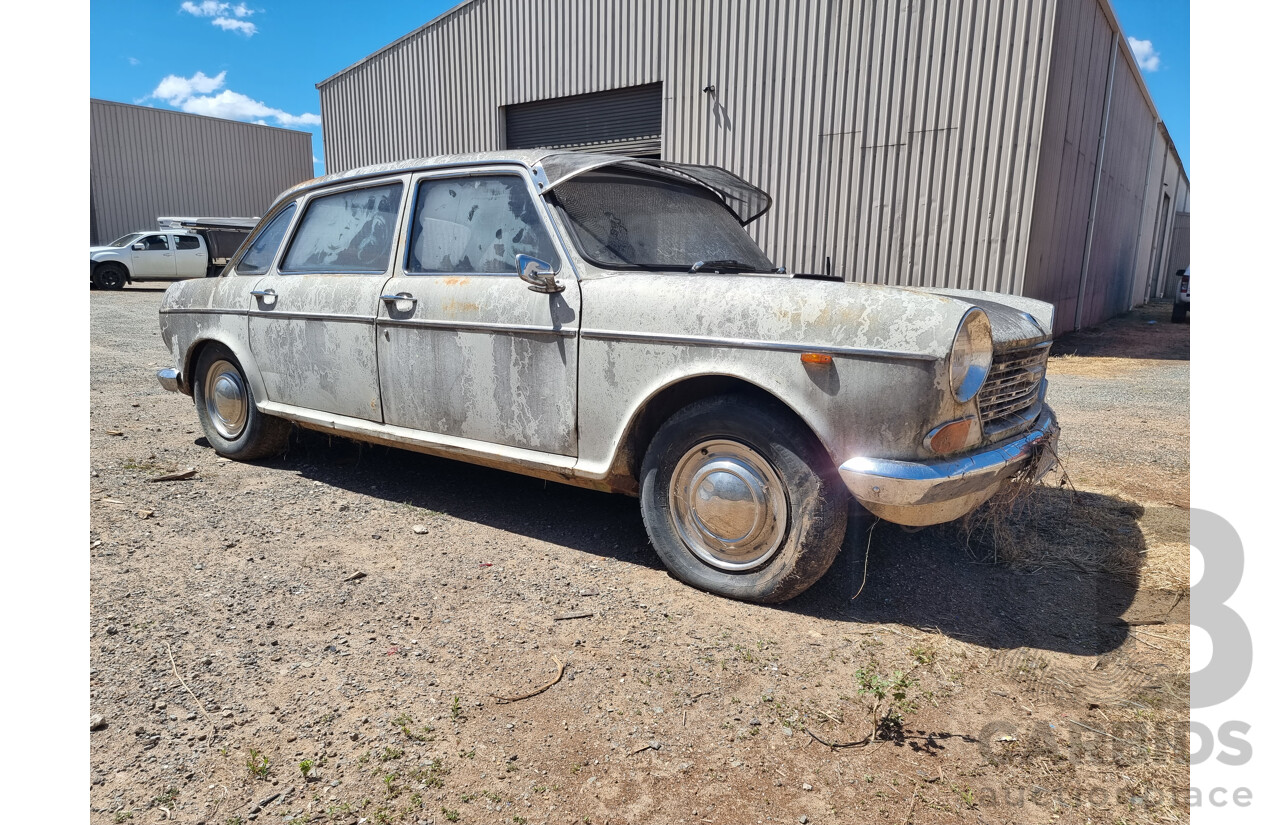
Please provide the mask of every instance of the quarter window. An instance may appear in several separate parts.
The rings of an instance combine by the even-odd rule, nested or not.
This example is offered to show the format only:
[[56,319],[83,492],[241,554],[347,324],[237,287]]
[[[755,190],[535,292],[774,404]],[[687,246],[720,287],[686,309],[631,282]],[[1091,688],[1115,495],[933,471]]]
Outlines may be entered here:
[[236,273],[242,275],[256,275],[265,273],[269,268],[276,255],[296,208],[296,204],[289,204],[259,233],[236,266]]
[[397,182],[389,185],[345,191],[315,198],[308,205],[282,263],[281,270],[295,272],[386,272],[396,228],[403,185]]
[[413,273],[473,273],[514,274],[516,255],[527,254],[554,264],[558,258],[523,178],[512,174],[423,180],[418,186],[406,270]]

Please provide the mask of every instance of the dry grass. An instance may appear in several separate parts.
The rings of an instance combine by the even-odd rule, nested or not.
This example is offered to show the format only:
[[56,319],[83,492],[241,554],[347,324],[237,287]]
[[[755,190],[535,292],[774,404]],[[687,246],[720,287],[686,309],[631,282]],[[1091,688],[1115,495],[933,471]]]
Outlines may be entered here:
[[981,561],[1005,564],[1022,569],[1062,569],[1104,574],[1136,582],[1146,549],[1142,531],[1138,523],[1145,509],[1135,502],[1095,493],[1079,492],[1064,486],[1053,487],[1013,478],[989,502],[958,522],[958,528],[969,552]]

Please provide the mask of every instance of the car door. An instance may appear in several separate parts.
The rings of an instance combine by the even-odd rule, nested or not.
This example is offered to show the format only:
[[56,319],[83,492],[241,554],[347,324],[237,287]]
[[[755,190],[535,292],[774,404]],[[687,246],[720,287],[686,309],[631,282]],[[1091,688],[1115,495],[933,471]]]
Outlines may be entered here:
[[[378,316],[378,360],[384,422],[438,434],[561,455],[576,455],[577,335],[581,310],[578,282],[549,231],[545,206],[522,173],[499,169],[423,174],[414,179],[413,203],[404,234],[403,269],[387,283]],[[558,269],[564,292],[549,294],[532,291],[517,275],[515,261],[519,253],[538,257]]]
[[131,245],[131,276],[136,279],[171,279],[176,277],[175,261],[168,234],[152,234],[143,237]]
[[382,180],[323,190],[307,198],[277,267],[263,276],[254,287],[248,320],[250,346],[261,374],[267,399],[278,404],[381,422],[375,331],[376,312],[388,272],[405,185],[400,179]]
[[172,237],[176,276],[180,278],[192,278],[203,277],[207,274],[208,264],[208,254],[202,241],[198,236],[190,234],[174,234]]

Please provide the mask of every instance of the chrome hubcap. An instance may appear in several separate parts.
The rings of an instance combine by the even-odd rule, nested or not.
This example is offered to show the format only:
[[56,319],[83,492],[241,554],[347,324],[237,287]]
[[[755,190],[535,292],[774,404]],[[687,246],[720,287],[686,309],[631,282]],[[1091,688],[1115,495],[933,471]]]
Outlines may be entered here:
[[238,438],[244,430],[248,415],[248,395],[242,376],[234,365],[224,360],[219,360],[212,365],[207,373],[204,389],[205,406],[212,424],[222,437],[231,440]]
[[733,441],[715,438],[696,445],[677,462],[669,492],[669,500],[677,530],[688,547],[702,561],[718,569],[733,572],[745,571],[764,565],[777,551],[785,539],[787,506],[785,488],[778,474],[764,458],[746,445]]

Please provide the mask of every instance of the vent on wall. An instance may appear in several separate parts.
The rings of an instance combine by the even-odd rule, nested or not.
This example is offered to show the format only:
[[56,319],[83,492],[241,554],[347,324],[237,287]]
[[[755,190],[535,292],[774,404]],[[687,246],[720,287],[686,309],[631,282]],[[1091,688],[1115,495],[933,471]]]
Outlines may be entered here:
[[662,96],[661,82],[607,91],[505,106],[506,149],[567,148],[641,156],[659,156],[661,148]]

